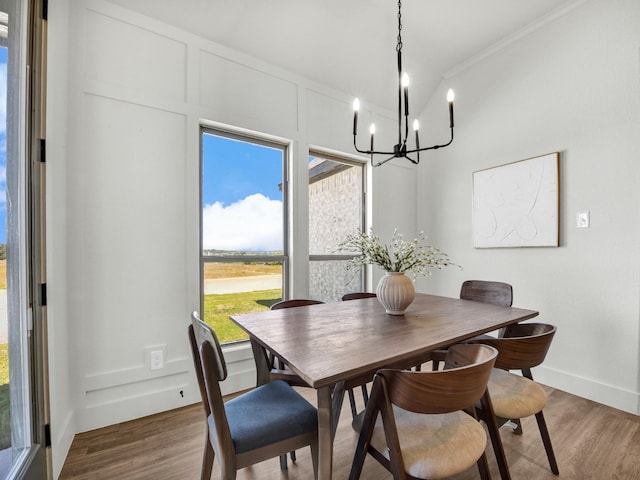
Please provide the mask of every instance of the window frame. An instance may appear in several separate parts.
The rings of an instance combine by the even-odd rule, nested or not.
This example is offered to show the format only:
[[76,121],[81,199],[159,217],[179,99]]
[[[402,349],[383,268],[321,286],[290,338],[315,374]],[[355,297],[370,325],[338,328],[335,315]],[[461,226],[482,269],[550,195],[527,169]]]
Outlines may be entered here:
[[[270,262],[277,261],[282,262],[282,298],[288,298],[289,290],[290,269],[289,202],[290,195],[289,182],[289,171],[291,143],[283,139],[245,130],[240,131],[227,126],[221,126],[202,123],[199,129],[199,251],[200,311],[204,313],[204,271],[206,263]],[[213,135],[229,139],[280,150],[282,151],[282,179],[283,227],[283,250],[282,255],[275,256],[271,255],[215,256],[204,255],[203,242],[203,166],[204,161],[203,154],[203,138],[205,134]],[[228,345],[237,343],[248,342],[247,338],[235,341],[224,342]]]
[[[331,151],[315,146],[309,146],[307,158],[314,156],[320,157],[328,160],[352,166],[359,167],[362,169],[362,187],[361,208],[361,223],[363,231],[368,231],[369,227],[369,210],[368,191],[369,163],[364,159],[339,152]],[[313,262],[332,261],[344,261],[352,259],[359,255],[349,254],[313,254],[309,253],[308,257],[309,265]],[[363,291],[368,289],[371,279],[371,273],[370,268],[362,268],[361,279],[361,285]]]

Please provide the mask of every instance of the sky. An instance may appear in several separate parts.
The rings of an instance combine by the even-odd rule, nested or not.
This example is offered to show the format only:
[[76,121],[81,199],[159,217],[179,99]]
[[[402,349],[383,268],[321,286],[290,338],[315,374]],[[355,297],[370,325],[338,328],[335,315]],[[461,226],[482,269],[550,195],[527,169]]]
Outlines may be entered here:
[[284,150],[277,149],[204,133],[202,146],[203,164],[202,178],[203,228],[203,249],[255,251],[283,251],[283,216],[282,193],[279,188],[282,178]]

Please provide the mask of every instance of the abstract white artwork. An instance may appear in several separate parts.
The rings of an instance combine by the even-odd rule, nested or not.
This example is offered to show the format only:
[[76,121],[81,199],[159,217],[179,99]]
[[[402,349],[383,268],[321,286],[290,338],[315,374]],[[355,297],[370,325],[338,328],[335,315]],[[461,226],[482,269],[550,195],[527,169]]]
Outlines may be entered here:
[[554,246],[559,246],[559,152],[545,155],[479,171],[473,172],[473,244],[475,248]]

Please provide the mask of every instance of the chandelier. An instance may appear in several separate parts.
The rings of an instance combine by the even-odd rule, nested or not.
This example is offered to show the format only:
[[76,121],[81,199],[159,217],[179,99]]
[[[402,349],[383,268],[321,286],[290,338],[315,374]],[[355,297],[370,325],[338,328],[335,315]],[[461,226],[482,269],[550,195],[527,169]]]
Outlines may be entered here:
[[[417,165],[420,160],[420,152],[442,148],[450,145],[453,141],[454,118],[453,113],[453,105],[454,95],[453,90],[449,89],[447,96],[449,111],[451,138],[448,143],[421,148],[419,138],[419,123],[416,118],[413,122],[413,129],[415,133],[415,148],[408,147],[409,125],[409,105],[408,98],[409,76],[402,70],[402,41],[401,32],[402,28],[401,19],[401,1],[398,0],[398,32],[396,49],[397,55],[398,83],[398,143],[393,146],[393,150],[374,150],[375,125],[372,123],[370,127],[370,147],[367,151],[358,148],[356,140],[357,136],[358,114],[360,103],[357,97],[353,103],[354,114],[353,121],[354,148],[360,153],[370,155],[372,166],[377,167],[382,165],[395,158],[404,158]],[[385,155],[390,157],[374,163],[374,155]],[[409,155],[416,154],[415,160]]]

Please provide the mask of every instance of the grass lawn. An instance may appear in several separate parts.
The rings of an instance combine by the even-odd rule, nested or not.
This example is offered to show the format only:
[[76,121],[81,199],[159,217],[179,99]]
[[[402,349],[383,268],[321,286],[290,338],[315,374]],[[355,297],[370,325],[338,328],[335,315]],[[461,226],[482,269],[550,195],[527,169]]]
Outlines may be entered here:
[[215,330],[219,340],[221,343],[248,338],[246,334],[229,319],[229,315],[241,313],[248,313],[266,310],[274,303],[281,300],[281,289],[274,289],[272,290],[267,290],[248,292],[224,294],[215,294],[205,295],[204,306],[204,320]]
[[8,352],[8,344],[0,344],[0,450],[9,447],[11,442],[9,397]]

